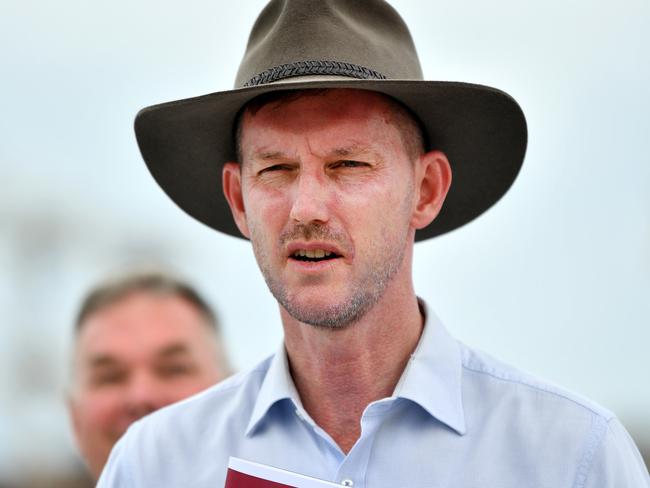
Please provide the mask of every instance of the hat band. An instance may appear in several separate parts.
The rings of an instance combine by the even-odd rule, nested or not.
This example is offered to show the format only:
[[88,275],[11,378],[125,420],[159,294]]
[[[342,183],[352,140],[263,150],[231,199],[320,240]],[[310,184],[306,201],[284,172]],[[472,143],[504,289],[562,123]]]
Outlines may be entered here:
[[293,77],[309,75],[336,75],[361,79],[386,79],[386,76],[376,71],[359,65],[334,61],[302,61],[293,63],[283,64],[263,71],[252,78],[242,86],[247,87],[271,83],[284,79]]

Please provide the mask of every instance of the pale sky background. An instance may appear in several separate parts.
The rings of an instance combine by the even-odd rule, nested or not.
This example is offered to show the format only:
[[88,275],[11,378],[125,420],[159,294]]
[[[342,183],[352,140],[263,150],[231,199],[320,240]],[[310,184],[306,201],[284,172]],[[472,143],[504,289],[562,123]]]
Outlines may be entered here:
[[[35,468],[58,469],[75,459],[63,402],[72,319],[84,290],[107,272],[144,260],[169,264],[196,283],[219,310],[229,350],[237,368],[249,367],[273,351],[282,339],[276,304],[266,289],[247,242],[219,234],[185,216],[155,185],[139,155],[132,129],[133,116],[143,106],[231,88],[251,24],[265,2],[115,0],[111,2],[0,0],[0,311],[0,482]],[[416,290],[459,339],[528,371],[596,400],[617,413],[639,441],[650,444],[650,103],[650,2],[645,0],[445,1],[395,0],[391,2],[410,26],[427,79],[466,81],[494,86],[511,94],[522,106],[529,124],[529,147],[523,168],[510,193],[478,220],[448,235],[415,245]]]

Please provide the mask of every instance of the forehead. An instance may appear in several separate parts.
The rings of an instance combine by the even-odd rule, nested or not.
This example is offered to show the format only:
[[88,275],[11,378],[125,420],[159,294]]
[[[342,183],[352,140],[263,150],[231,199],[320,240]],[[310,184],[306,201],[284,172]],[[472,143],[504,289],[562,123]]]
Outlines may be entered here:
[[374,145],[380,142],[398,140],[399,134],[394,115],[397,109],[394,102],[385,95],[365,90],[340,89],[307,90],[262,104],[256,103],[244,112],[241,124],[241,146],[244,153],[259,150],[268,144],[275,141],[279,133],[286,136],[327,135],[321,141],[335,143],[348,143]]
[[209,328],[200,312],[186,300],[174,295],[159,295],[146,292],[135,292],[99,310],[87,317],[79,333],[76,350],[78,356],[87,357],[102,354],[117,357],[126,357],[138,354],[143,355],[153,353],[172,344],[179,343],[191,345],[205,342]]

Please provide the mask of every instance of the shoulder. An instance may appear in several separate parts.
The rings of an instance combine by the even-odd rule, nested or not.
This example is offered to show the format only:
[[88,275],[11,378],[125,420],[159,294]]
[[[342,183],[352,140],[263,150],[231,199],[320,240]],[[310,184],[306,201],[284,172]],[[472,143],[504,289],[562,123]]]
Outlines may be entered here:
[[546,462],[555,469],[561,466],[572,466],[566,470],[567,478],[572,479],[574,487],[587,487],[650,486],[648,474],[637,448],[621,423],[611,411],[586,398],[521,371],[486,354],[459,343],[462,359],[463,401],[468,427],[491,439],[493,449],[516,447],[517,463],[541,466]]
[[607,423],[602,442],[595,447],[590,463],[583,466],[578,478],[579,483],[575,485],[586,488],[616,487],[623,486],[628,487],[650,488],[650,476],[642,456],[631,438],[621,423],[615,417]]
[[524,372],[481,351],[470,348],[459,342],[461,352],[464,382],[470,387],[481,388],[483,395],[490,399],[494,395],[498,395],[501,399],[514,398],[521,402],[521,407],[525,407],[527,401],[531,402],[539,409],[557,409],[588,418],[594,416],[607,422],[615,417],[611,411],[596,403],[580,395]]
[[520,459],[537,464],[542,458],[557,466],[567,463],[583,471],[591,464],[594,454],[603,442],[607,432],[609,422],[615,418],[612,412],[592,401],[560,387],[521,371],[482,352],[471,349],[461,344],[463,371],[463,401],[468,429],[474,429],[490,439],[494,447],[501,447],[519,452]]

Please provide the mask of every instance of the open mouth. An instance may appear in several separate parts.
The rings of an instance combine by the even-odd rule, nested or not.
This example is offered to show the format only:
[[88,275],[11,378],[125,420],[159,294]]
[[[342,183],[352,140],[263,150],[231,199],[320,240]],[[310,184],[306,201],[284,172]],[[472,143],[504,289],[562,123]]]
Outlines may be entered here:
[[307,250],[299,249],[292,253],[289,257],[294,260],[306,262],[318,262],[336,259],[342,257],[342,256],[331,251],[320,249]]

